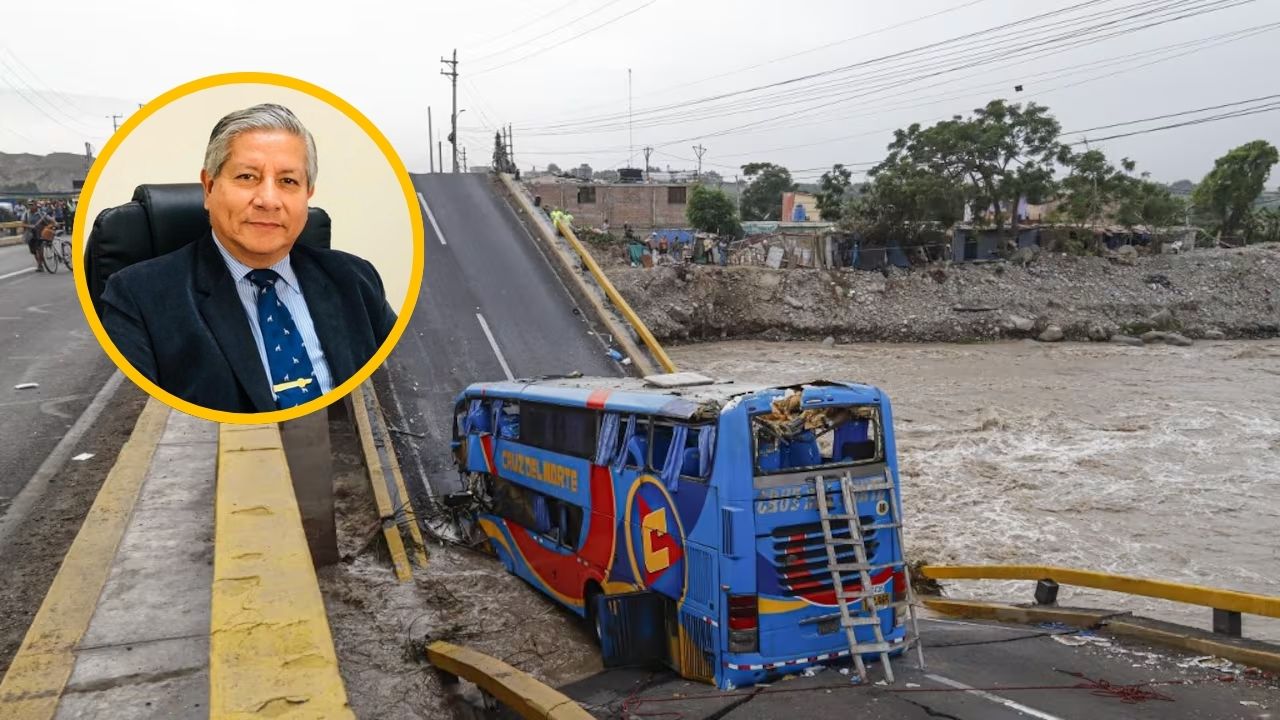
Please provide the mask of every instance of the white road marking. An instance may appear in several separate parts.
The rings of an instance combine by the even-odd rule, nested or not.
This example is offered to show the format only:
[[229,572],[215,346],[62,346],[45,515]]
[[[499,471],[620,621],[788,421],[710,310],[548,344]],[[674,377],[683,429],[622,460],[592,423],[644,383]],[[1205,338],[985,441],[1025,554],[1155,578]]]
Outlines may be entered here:
[[1043,720],[1064,720],[1059,717],[1016,702],[989,692],[977,689],[958,681],[934,674],[926,674],[925,677],[953,688],[965,691],[970,694],[1004,706],[1029,716]]
[[485,319],[482,314],[477,313],[476,316],[508,380],[514,380],[514,376],[506,360],[498,346],[494,337]]
[[0,276],[0,280],[3,280],[12,277],[36,271],[34,267],[30,267],[21,270],[10,272],[6,274]]
[[4,548],[12,534],[28,515],[47,490],[52,479],[61,469],[71,455],[73,450],[109,403],[124,380],[124,375],[117,369],[97,393],[89,405],[41,464],[32,477],[14,499],[7,510],[0,519],[0,548]]
[[439,240],[442,245],[447,245],[447,241],[438,224],[422,193],[418,191],[417,196]]

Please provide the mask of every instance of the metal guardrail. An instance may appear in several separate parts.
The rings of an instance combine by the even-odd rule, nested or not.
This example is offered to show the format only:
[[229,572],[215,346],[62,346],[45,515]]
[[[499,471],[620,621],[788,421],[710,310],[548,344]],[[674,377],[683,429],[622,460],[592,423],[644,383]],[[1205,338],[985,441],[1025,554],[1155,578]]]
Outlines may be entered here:
[[527,674],[501,661],[479,652],[443,641],[436,641],[427,647],[428,660],[441,673],[448,684],[456,683],[459,678],[468,680],[508,708],[527,720],[589,720],[593,717],[571,699]]
[[1267,596],[1195,585],[1076,569],[1037,565],[988,565],[932,566],[921,566],[918,572],[924,577],[936,580],[967,579],[1008,580],[1037,580],[1036,601],[1041,604],[1052,604],[1056,599],[1057,584],[1064,584],[1155,598],[1213,608],[1213,632],[1235,637],[1241,636],[1241,613],[1270,617],[1280,617],[1280,597]]
[[627,321],[632,326],[658,362],[667,373],[676,372],[676,368],[662,347],[643,322],[604,273],[592,256],[567,224],[558,221],[554,224],[561,233],[579,255],[602,288],[609,299],[618,309]]

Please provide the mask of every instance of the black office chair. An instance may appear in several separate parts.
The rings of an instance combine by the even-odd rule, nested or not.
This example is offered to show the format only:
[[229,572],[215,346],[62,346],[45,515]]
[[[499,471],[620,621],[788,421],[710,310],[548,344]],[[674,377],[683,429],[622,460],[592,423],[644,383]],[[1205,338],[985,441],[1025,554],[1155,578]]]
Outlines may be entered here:
[[[110,275],[130,265],[174,251],[202,237],[210,228],[207,212],[203,206],[203,192],[200,183],[138,185],[131,202],[104,210],[96,218],[88,238],[85,261],[86,282],[96,311],[101,314],[101,297]],[[326,249],[330,247],[331,219],[323,209],[312,207],[298,242],[309,246]]]

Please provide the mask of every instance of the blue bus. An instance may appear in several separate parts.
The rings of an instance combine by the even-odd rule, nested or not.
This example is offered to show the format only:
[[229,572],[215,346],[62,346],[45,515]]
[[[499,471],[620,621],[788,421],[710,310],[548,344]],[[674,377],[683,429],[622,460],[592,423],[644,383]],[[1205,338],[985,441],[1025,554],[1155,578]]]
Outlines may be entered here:
[[[643,378],[552,378],[471,384],[456,398],[453,447],[456,465],[480,497],[477,523],[506,569],[592,623],[607,666],[660,662],[686,677],[728,688],[748,685],[806,667],[853,656],[864,679],[863,656],[885,660],[906,648],[910,592],[901,543],[897,462],[889,399],[875,386],[825,381],[773,387],[717,382],[689,372]],[[870,488],[850,495],[842,481]]]

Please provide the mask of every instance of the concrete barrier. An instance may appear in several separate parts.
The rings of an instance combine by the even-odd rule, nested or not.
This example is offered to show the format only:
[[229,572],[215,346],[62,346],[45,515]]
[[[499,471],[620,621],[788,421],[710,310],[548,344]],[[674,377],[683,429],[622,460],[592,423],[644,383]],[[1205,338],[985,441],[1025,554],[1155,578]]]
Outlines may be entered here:
[[[401,583],[412,580],[412,564],[425,568],[427,563],[425,546],[408,491],[371,382],[367,381],[352,391],[351,399],[354,418],[385,539],[397,578]],[[402,527],[407,530],[408,548],[402,531]]]
[[[549,221],[541,222],[539,217],[541,213],[532,204],[521,187],[507,174],[499,174],[500,179],[525,214],[529,216],[544,236],[555,257],[563,263],[564,276],[579,285],[583,295],[592,305],[597,315],[608,328],[641,375],[653,374],[654,368],[649,359],[632,340],[628,332],[589,289],[574,268],[570,267],[563,254],[557,251],[555,228],[551,226]],[[616,305],[628,323],[633,318],[639,323],[639,318],[616,290],[575,235],[570,244],[580,256],[589,269],[594,266],[593,274],[608,299]],[[674,372],[674,366],[667,357],[666,363],[660,363],[664,372]],[[639,328],[644,327],[644,332],[648,333],[647,327],[640,323],[639,327],[634,326],[637,336],[643,338]],[[665,350],[660,357],[666,358]]]
[[526,720],[589,720],[593,717],[571,699],[527,674],[501,661],[479,652],[438,640],[427,647],[428,660],[450,681],[462,678],[471,682]]
[[210,632],[210,718],[304,717],[309,718],[354,718],[347,700],[325,611],[297,505],[277,425],[222,425],[219,433],[214,567]]

